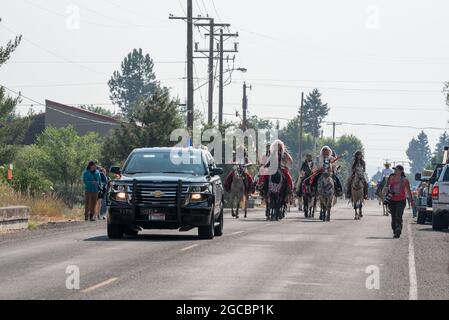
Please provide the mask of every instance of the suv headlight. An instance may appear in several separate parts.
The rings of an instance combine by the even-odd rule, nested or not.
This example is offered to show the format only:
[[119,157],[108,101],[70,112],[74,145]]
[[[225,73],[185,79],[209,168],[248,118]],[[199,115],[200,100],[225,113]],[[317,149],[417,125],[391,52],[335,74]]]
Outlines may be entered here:
[[191,203],[195,203],[202,202],[207,200],[209,195],[212,194],[212,187],[209,183],[204,185],[190,186],[189,188],[190,198],[191,199],[189,199]]
[[111,187],[111,198],[112,198],[117,201],[128,201],[129,199],[129,190],[128,186],[119,184],[112,184]]

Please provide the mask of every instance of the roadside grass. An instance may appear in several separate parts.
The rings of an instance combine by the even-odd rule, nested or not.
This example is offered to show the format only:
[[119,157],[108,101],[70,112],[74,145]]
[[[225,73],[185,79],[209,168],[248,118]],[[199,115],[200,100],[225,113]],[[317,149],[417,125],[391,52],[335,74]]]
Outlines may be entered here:
[[9,186],[0,182],[0,207],[14,206],[18,205],[23,206],[27,206],[31,208],[29,223],[29,230],[36,229],[38,225],[51,222],[72,221],[80,220],[83,216],[83,211],[81,207],[75,207],[71,209],[66,206],[63,201],[59,199],[54,195],[43,195],[39,197],[32,197],[16,192]]

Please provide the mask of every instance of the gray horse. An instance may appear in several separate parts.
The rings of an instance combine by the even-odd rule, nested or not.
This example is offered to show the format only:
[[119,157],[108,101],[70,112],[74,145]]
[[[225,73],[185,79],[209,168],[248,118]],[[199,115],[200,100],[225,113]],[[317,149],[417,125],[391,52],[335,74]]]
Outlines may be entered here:
[[334,204],[335,187],[334,182],[332,175],[328,172],[321,173],[321,175],[317,183],[318,191],[318,196],[320,203],[320,219],[324,222],[329,222],[330,220],[331,209]]
[[[234,174],[230,190],[231,196],[231,206],[232,216],[239,219],[239,211],[241,202],[243,201],[243,206],[245,214],[243,218],[247,218],[247,212],[249,193],[249,187],[246,180],[244,167],[241,165],[234,167]],[[236,214],[234,211],[234,204],[236,208]]]
[[354,220],[360,220],[363,216],[362,210],[364,199],[364,185],[365,185],[363,176],[361,176],[361,174],[357,172],[354,176],[352,181],[351,188],[351,199],[355,212],[355,216]]

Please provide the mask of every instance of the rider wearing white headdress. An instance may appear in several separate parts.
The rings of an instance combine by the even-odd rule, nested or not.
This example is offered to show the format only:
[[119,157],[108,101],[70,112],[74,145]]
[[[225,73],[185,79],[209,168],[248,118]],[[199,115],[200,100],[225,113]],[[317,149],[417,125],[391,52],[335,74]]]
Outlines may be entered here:
[[293,160],[291,156],[287,150],[285,144],[280,140],[276,140],[271,144],[270,148],[268,160],[264,166],[261,170],[261,176],[259,182],[261,184],[263,184],[269,175],[266,167],[272,164],[277,163],[287,180],[289,189],[292,190],[293,188],[293,184],[292,177],[290,173],[289,168],[292,164]]
[[[329,146],[325,146],[321,149],[320,154],[317,166],[317,171],[321,171],[324,167],[325,162],[326,163],[330,165],[332,173],[333,173],[333,177],[336,183],[336,192],[337,196],[341,196],[342,194],[342,186],[339,178],[337,175],[337,168],[335,163],[336,159],[335,154]],[[316,181],[318,181],[318,179],[319,173],[318,175],[314,180],[313,186],[314,185],[316,185]]]

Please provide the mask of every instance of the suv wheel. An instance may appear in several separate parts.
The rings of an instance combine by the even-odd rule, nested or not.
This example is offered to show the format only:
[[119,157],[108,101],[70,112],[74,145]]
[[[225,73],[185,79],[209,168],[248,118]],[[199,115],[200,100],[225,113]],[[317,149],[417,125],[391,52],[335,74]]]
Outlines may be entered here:
[[107,227],[107,234],[109,239],[122,239],[123,237],[124,232],[124,228],[122,225],[114,224],[108,224]]
[[441,231],[443,228],[443,216],[440,214],[435,214],[433,215],[432,224],[432,229],[435,231]]
[[212,209],[211,216],[211,220],[208,226],[200,227],[198,227],[198,235],[200,239],[205,240],[211,240],[214,238],[215,224],[214,213],[214,209]]
[[419,210],[418,212],[417,223],[421,225],[424,225],[426,223],[427,217],[427,212],[422,210]]
[[214,234],[219,237],[223,235],[224,217],[224,205],[222,201],[221,205],[221,209],[220,214],[218,221],[219,224],[216,228],[215,226]]

